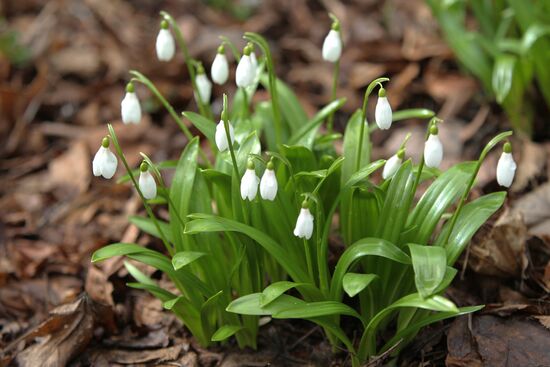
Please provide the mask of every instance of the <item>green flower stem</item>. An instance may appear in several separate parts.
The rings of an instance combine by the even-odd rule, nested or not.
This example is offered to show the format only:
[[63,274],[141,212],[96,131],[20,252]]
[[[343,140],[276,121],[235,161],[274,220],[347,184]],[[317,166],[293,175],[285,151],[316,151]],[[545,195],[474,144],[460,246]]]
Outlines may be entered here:
[[312,258],[308,242],[308,240],[304,238],[303,241],[305,254],[306,256],[306,260],[308,271],[312,284],[315,285],[315,280],[313,267]]
[[512,130],[500,134],[493,138],[485,147],[480,155],[479,159],[477,160],[475,168],[466,189],[463,194],[453,215],[450,222],[450,226],[448,231],[443,242],[442,242],[444,246],[446,246],[452,233],[458,217],[467,199],[475,181],[478,172],[486,156],[490,151],[493,148],[500,142],[513,134]]
[[247,119],[249,115],[249,101],[248,94],[246,90],[246,88],[241,88],[243,95],[242,117],[243,119]]
[[211,112],[210,107],[204,104],[202,100],[196,84],[196,73],[194,69],[195,60],[190,57],[189,51],[181,30],[179,26],[173,17],[168,13],[164,11],[161,11],[160,14],[165,20],[169,22],[171,26],[174,31],[178,44],[183,54],[185,63],[189,74],[193,89],[198,99],[198,107],[201,115],[213,120],[213,116]]
[[229,149],[233,166],[234,171],[237,179],[239,178],[239,172],[236,157],[234,152],[233,141],[232,143],[229,127],[228,113],[227,102],[227,95],[223,93],[223,107],[221,116],[223,122]]
[[[334,64],[333,75],[333,79],[331,95],[331,101],[335,101],[336,99],[336,95],[337,89],[340,70],[340,60],[339,60]],[[327,123],[327,130],[328,134],[332,133],[333,130],[334,112],[328,116]]]
[[277,146],[282,143],[282,122],[278,96],[275,70],[273,60],[267,41],[259,34],[251,32],[245,32],[244,38],[258,45],[262,50],[265,57],[268,70],[269,82],[269,87],[272,101],[271,102],[275,128],[275,141]]
[[227,37],[222,35],[222,36],[218,37],[224,42],[221,43],[226,44],[227,44],[231,50],[231,51],[236,62],[237,62],[237,64],[241,57],[241,55],[237,48],[231,40]]
[[357,150],[356,161],[356,172],[361,168],[361,159],[364,140],[365,126],[368,125],[367,118],[367,111],[368,99],[373,90],[377,85],[379,83],[385,82],[389,81],[389,78],[383,77],[375,80],[370,83],[367,88],[365,92],[363,101],[361,117],[361,126],[359,140],[359,145]]
[[117,154],[121,160],[131,179],[142,201],[148,215],[153,222],[157,231],[160,235],[163,243],[170,256],[174,256],[174,250],[167,239],[162,230],[152,210],[140,189],[138,184],[128,163],[124,155],[120,146],[116,135],[114,129],[111,124],[108,124],[108,128],[110,137],[115,147]]
[[[192,140],[193,136],[188,128],[172,106],[160,92],[152,82],[151,80],[141,73],[135,70],[131,70],[130,73],[133,76],[132,81],[136,81],[144,85],[154,94],[171,116],[181,129],[188,140]],[[200,148],[199,153],[205,164],[208,168],[212,168],[211,164],[206,155]]]

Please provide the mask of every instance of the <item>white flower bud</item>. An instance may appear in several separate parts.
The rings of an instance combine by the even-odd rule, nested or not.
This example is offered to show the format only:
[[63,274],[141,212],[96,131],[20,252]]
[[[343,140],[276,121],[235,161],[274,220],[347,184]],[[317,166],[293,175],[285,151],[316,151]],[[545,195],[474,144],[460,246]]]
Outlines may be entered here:
[[219,85],[223,85],[227,81],[229,74],[229,67],[227,59],[225,54],[218,52],[215,57],[211,67],[211,77],[213,82]]
[[276,176],[273,167],[273,163],[269,162],[260,182],[260,192],[261,196],[264,200],[268,200],[272,201],[275,199],[278,189],[278,184]]
[[298,217],[294,231],[294,235],[300,238],[304,238],[308,240],[312,237],[314,222],[314,218],[309,209],[302,204],[302,208]]
[[424,160],[427,167],[436,168],[440,166],[443,156],[443,149],[442,144],[436,132],[435,135],[431,133],[425,143],[424,152]]
[[383,179],[388,179],[394,176],[395,174],[402,164],[402,158],[398,155],[401,153],[397,153],[387,160],[384,167],[382,175]]
[[322,52],[322,56],[325,61],[333,62],[334,63],[338,61],[341,55],[342,49],[342,42],[340,34],[338,30],[331,29],[325,38],[323,43]]
[[93,172],[94,176],[102,176],[107,179],[112,178],[115,174],[118,162],[116,156],[110,151],[109,146],[109,142],[108,138],[104,138],[101,146],[94,156],[92,163]]
[[511,150],[511,146],[506,142],[504,150],[499,159],[497,166],[496,175],[498,184],[504,187],[508,188],[512,185],[517,167],[512,155]]
[[241,88],[245,88],[253,84],[255,77],[256,71],[251,60],[250,55],[244,54],[239,62],[237,66],[236,73],[236,82],[237,86]]
[[241,194],[242,199],[244,200],[248,199],[250,201],[254,200],[257,194],[259,182],[259,178],[256,175],[253,162],[249,162],[248,167],[246,171],[241,180],[241,184],[240,188]]
[[[161,24],[161,28],[158,34],[156,41],[156,50],[157,56],[160,61],[170,61],[174,57],[175,51],[175,41],[168,27],[167,29],[168,25],[164,20]],[[167,28],[163,28],[163,24],[165,24]]]
[[256,77],[259,71],[258,62],[256,55],[254,51],[252,51],[250,55],[250,58],[254,72],[253,73],[255,77]]
[[154,178],[149,171],[147,166],[145,163],[145,168],[142,163],[142,168],[140,171],[139,182],[138,180],[139,187],[145,199],[149,200],[154,199],[157,195],[157,187],[156,182]]
[[[216,128],[215,138],[216,144],[220,152],[222,152],[228,149],[229,147],[227,136],[224,125],[223,120],[222,121],[221,119]],[[232,145],[234,142],[234,129],[230,122],[228,122],[229,133],[231,140]]]
[[376,106],[375,111],[375,120],[378,126],[382,130],[386,130],[390,128],[392,123],[392,110],[387,98],[385,90],[382,87],[379,91],[379,95]]
[[210,102],[212,86],[212,84],[208,78],[205,73],[199,73],[196,77],[196,85],[202,102],[206,104]]
[[133,84],[129,83],[126,88],[126,93],[121,103],[121,114],[122,120],[124,124],[134,123],[135,124],[139,124],[141,120],[142,115],[140,103],[134,90]]

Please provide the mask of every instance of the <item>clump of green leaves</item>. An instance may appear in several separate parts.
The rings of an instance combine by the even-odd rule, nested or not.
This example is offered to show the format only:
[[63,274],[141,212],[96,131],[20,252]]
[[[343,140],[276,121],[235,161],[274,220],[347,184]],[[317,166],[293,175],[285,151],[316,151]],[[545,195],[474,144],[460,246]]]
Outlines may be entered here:
[[[156,268],[175,285],[176,293],[161,288],[157,280],[146,275],[130,263],[125,266],[135,279],[129,286],[149,291],[163,302],[165,308],[175,313],[203,346],[235,336],[240,347],[255,347],[260,317],[305,319],[320,325],[335,348],[342,345],[349,351],[354,367],[396,345],[402,346],[427,324],[478,310],[481,306],[459,308],[442,295],[458,271],[452,267],[477,230],[503,204],[505,192],[486,195],[467,203],[476,175],[488,152],[511,133],[501,133],[487,145],[477,161],[460,163],[444,172],[426,166],[424,156],[417,166],[406,155],[406,139],[391,160],[370,161],[370,132],[378,127],[367,122],[367,109],[369,96],[378,88],[385,129],[393,122],[413,118],[426,120],[426,141],[436,140],[440,120],[429,110],[415,109],[392,112],[382,85],[389,79],[380,77],[366,88],[363,105],[349,118],[344,135],[320,129],[324,121],[331,127],[331,117],[346,101],[336,98],[311,118],[307,116],[291,89],[275,75],[273,61],[267,42],[258,34],[246,33],[245,57],[250,57],[254,44],[263,52],[255,69],[253,82],[242,83],[231,104],[225,95],[219,123],[213,120],[209,103],[196,94],[199,113],[184,111],[181,118],[145,75],[132,71],[132,82],[144,84],[163,104],[189,140],[178,161],[155,163],[144,154],[140,174],[147,174],[147,187],[135,178],[140,171],[129,166],[112,125],[94,161],[94,173],[102,174],[105,168],[117,168],[107,151],[110,141],[128,173],[119,182],[131,181],[143,202],[148,217],[131,217],[130,221],[145,232],[159,238],[166,249],[160,252],[132,243],[115,243],[95,251],[92,261],[100,261],[113,256],[124,256]],[[329,268],[328,258],[330,234],[342,237],[346,247],[334,269]],[[352,341],[342,327],[342,315],[356,319],[361,338]],[[252,104],[250,98],[261,85],[269,91],[271,99]],[[514,170],[511,147],[507,146],[505,164],[508,185]],[[190,69],[198,62],[189,57],[182,37],[176,37]],[[201,132],[208,144],[201,145],[198,137],[193,137],[185,118]],[[168,207],[169,220],[165,221],[154,215],[156,206]],[[175,169],[171,185],[164,183],[162,171]],[[420,182],[429,186],[419,200],[415,199]],[[336,153],[333,142],[343,138],[343,154]],[[259,177],[271,179],[269,190],[262,190]],[[387,164],[383,179],[375,180],[372,175]],[[393,337],[380,341],[381,330],[393,330]],[[236,47],[226,40],[236,60],[242,59]],[[333,225],[336,214],[340,219],[338,228]],[[210,150],[215,159],[209,160],[205,150]],[[169,15],[163,13],[166,20],[176,27]],[[195,74],[189,74],[196,89]]]
[[[534,0],[502,0],[496,1],[488,0],[470,1],[426,0],[438,20],[445,37],[462,65],[482,82],[485,89],[506,111],[515,130],[529,136],[533,133],[533,118],[537,99],[534,91],[540,91],[547,107],[550,108],[550,71],[547,66],[550,55],[550,41],[547,37],[550,33],[550,2]],[[469,16],[474,16],[479,30],[471,30],[466,21]]]

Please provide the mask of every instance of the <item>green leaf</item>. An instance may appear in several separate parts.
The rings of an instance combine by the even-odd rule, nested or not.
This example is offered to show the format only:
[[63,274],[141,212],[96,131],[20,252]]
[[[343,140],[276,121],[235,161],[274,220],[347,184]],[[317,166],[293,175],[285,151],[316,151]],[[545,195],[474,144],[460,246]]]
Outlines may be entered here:
[[346,250],[341,256],[336,266],[330,288],[331,299],[336,301],[340,300],[342,296],[343,278],[350,268],[361,258],[367,256],[377,256],[382,257],[404,264],[410,264],[411,260],[409,256],[392,243],[382,239],[376,238],[366,238],[358,241],[346,249]]
[[245,328],[244,327],[239,325],[223,325],[214,333],[211,339],[211,341],[219,342],[227,339],[235,334],[241,330]]
[[[114,243],[99,249],[93,253],[91,261],[94,262],[99,262],[115,256],[123,256],[131,254],[147,252],[148,253],[156,253],[156,251],[151,250],[137,244],[131,243]],[[163,256],[162,254],[158,253],[159,255]]]
[[516,57],[512,55],[502,54],[495,60],[495,64],[493,69],[492,80],[492,87],[496,97],[497,103],[503,103],[504,100],[508,95],[512,87],[513,78],[514,74],[514,70],[516,62]]
[[343,278],[343,290],[347,293],[349,297],[353,297],[359,293],[367,287],[372,281],[378,277],[376,274],[368,274],[350,273],[346,273]]
[[154,296],[163,302],[166,302],[177,297],[176,295],[153,284],[137,283],[127,283],[126,285],[131,288],[138,289],[146,290]]
[[263,307],[267,305],[276,299],[287,291],[298,286],[308,284],[306,283],[298,283],[287,281],[281,281],[279,282],[273,283],[264,289],[261,294],[260,299],[260,306]]
[[154,281],[148,276],[142,272],[135,266],[131,263],[127,261],[124,261],[124,265],[127,270],[130,274],[133,277],[140,283],[146,284],[147,285],[156,286],[156,282]]
[[440,247],[412,244],[408,244],[411,254],[411,258],[415,276],[415,282],[417,290],[422,297],[425,298],[433,294],[443,280],[446,270],[447,261],[446,260],[446,250]]
[[194,112],[187,111],[182,112],[183,117],[187,118],[210,142],[211,144],[215,144],[215,137],[216,123],[213,121],[201,115]]
[[443,227],[435,242],[437,246],[444,246],[447,252],[447,259],[448,265],[453,265],[478,229],[486,222],[488,218],[496,212],[502,205],[506,197],[506,192],[497,192],[480,197],[464,206],[456,221],[455,225],[447,243],[443,243],[450,229],[450,222],[447,222]]
[[[151,219],[147,217],[135,216],[131,216],[127,219],[137,227],[144,232],[153,236],[157,238],[161,238],[161,234],[158,231],[154,223]],[[157,218],[157,222],[161,230],[166,237],[169,242],[173,243],[172,235],[170,229],[170,224]]]
[[322,109],[311,119],[307,122],[297,131],[290,137],[289,142],[290,145],[302,145],[308,148],[312,148],[313,144],[317,130],[324,120],[330,115],[342,107],[346,100],[345,98],[341,98],[331,102]]
[[[347,123],[344,136],[343,147],[343,156],[345,159],[342,169],[342,174],[341,178],[343,185],[356,171],[356,162],[357,150],[359,145],[361,124],[365,122],[361,120],[362,110],[357,110],[350,118]],[[370,161],[370,142],[368,129],[365,129],[364,134],[364,139],[361,162],[366,163]]]
[[[276,88],[278,92],[280,109],[290,129],[291,133],[293,133],[299,129],[308,118],[306,113],[303,109],[297,97],[287,84],[278,78],[276,80]],[[267,74],[264,74],[261,79],[262,85],[267,89],[269,89],[269,83]]]
[[296,251],[291,251],[285,249],[270,237],[264,233],[252,227],[233,220],[205,214],[194,214],[189,217],[194,220],[187,223],[185,229],[185,233],[190,234],[205,232],[224,232],[226,231],[243,233],[254,240],[264,248],[285,270],[296,282],[306,282],[310,279],[301,266],[301,262],[297,258]]
[[324,316],[341,315],[346,315],[354,317],[360,320],[365,324],[365,320],[352,308],[340,302],[334,301],[319,301],[321,302],[302,303],[294,305],[281,309],[273,314],[273,318],[292,318],[290,319],[302,318],[306,319]]
[[252,154],[261,154],[261,144],[258,137],[257,133],[254,131],[242,142],[236,154],[236,158],[240,174],[242,175],[245,172],[249,157]]
[[208,300],[203,303],[200,309],[200,319],[203,332],[208,337],[214,333],[214,328],[216,324],[216,320],[218,313],[221,309],[219,308],[220,304],[220,298],[224,292],[220,290],[220,291],[213,295]]
[[201,257],[206,255],[207,254],[202,252],[188,251],[180,251],[173,256],[172,260],[172,264],[175,270],[178,270],[200,258]]
[[246,315],[270,316],[280,311],[293,306],[306,303],[298,298],[282,294],[276,299],[265,306],[261,306],[262,293],[253,293],[236,299],[227,306],[226,311]]

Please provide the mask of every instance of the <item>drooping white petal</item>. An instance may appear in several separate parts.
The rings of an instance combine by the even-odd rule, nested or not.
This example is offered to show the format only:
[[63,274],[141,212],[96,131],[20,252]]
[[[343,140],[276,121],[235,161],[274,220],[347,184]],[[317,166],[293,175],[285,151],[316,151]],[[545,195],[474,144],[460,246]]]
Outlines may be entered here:
[[255,70],[251,60],[250,56],[246,55],[243,55],[237,66],[236,73],[236,83],[238,87],[245,88],[251,85],[254,81],[256,71]]
[[341,55],[342,49],[342,41],[339,32],[331,29],[325,38],[323,43],[322,52],[322,56],[324,60],[328,61],[333,63],[338,61]]
[[294,231],[293,230],[294,235],[300,238],[310,239],[312,235],[313,230],[314,218],[308,208],[302,208],[298,217]]
[[396,154],[386,161],[383,171],[382,175],[383,179],[388,179],[394,176],[397,171],[400,167],[402,163],[402,159],[399,158],[397,154]]
[[250,59],[253,69],[254,78],[256,77],[259,71],[258,63],[257,58],[255,52],[252,51],[250,55]]
[[229,73],[229,67],[227,59],[225,54],[217,53],[212,64],[211,69],[211,77],[214,83],[219,85],[223,85],[227,81]]
[[[225,129],[224,124],[222,120],[221,119],[216,128],[215,138],[216,144],[220,152],[226,151],[229,147],[229,146]],[[230,137],[231,139],[231,143],[235,142],[234,141],[234,129],[230,122],[228,122],[229,132]]]
[[126,92],[125,96],[121,102],[121,114],[122,120],[124,124],[134,123],[135,124],[139,124],[141,120],[142,115],[140,103],[135,92]]
[[148,170],[144,172],[140,172],[139,183],[138,181],[139,187],[145,199],[154,199],[157,195],[157,186],[154,178]]
[[261,196],[264,200],[268,200],[272,201],[275,199],[278,189],[278,185],[276,176],[274,170],[270,169],[266,169],[261,179],[260,184],[260,192]]
[[115,174],[118,162],[116,156],[111,152],[109,148],[101,146],[96,153],[92,162],[94,176],[102,176],[107,179],[112,178]]
[[424,157],[425,163],[427,167],[436,168],[440,166],[443,156],[443,147],[439,138],[438,135],[430,134],[425,144],[424,151]]
[[259,183],[259,179],[256,175],[255,170],[250,168],[246,170],[246,171],[241,180],[241,187],[240,185],[241,196],[243,200],[247,199],[251,201],[256,197]]
[[198,74],[196,77],[196,83],[199,94],[203,103],[209,103],[210,101],[211,96],[212,84],[206,75],[206,74],[202,73],[204,74]]
[[157,56],[160,61],[170,61],[173,57],[175,53],[175,41],[171,33],[168,29],[160,29],[156,41],[156,50]]
[[504,187],[510,188],[514,179],[515,173],[517,166],[513,158],[512,153],[503,152],[498,162],[497,166],[496,175],[498,184]]
[[379,97],[376,104],[375,113],[375,120],[378,126],[381,130],[385,130],[390,128],[392,123],[392,110],[387,98],[388,97]]

